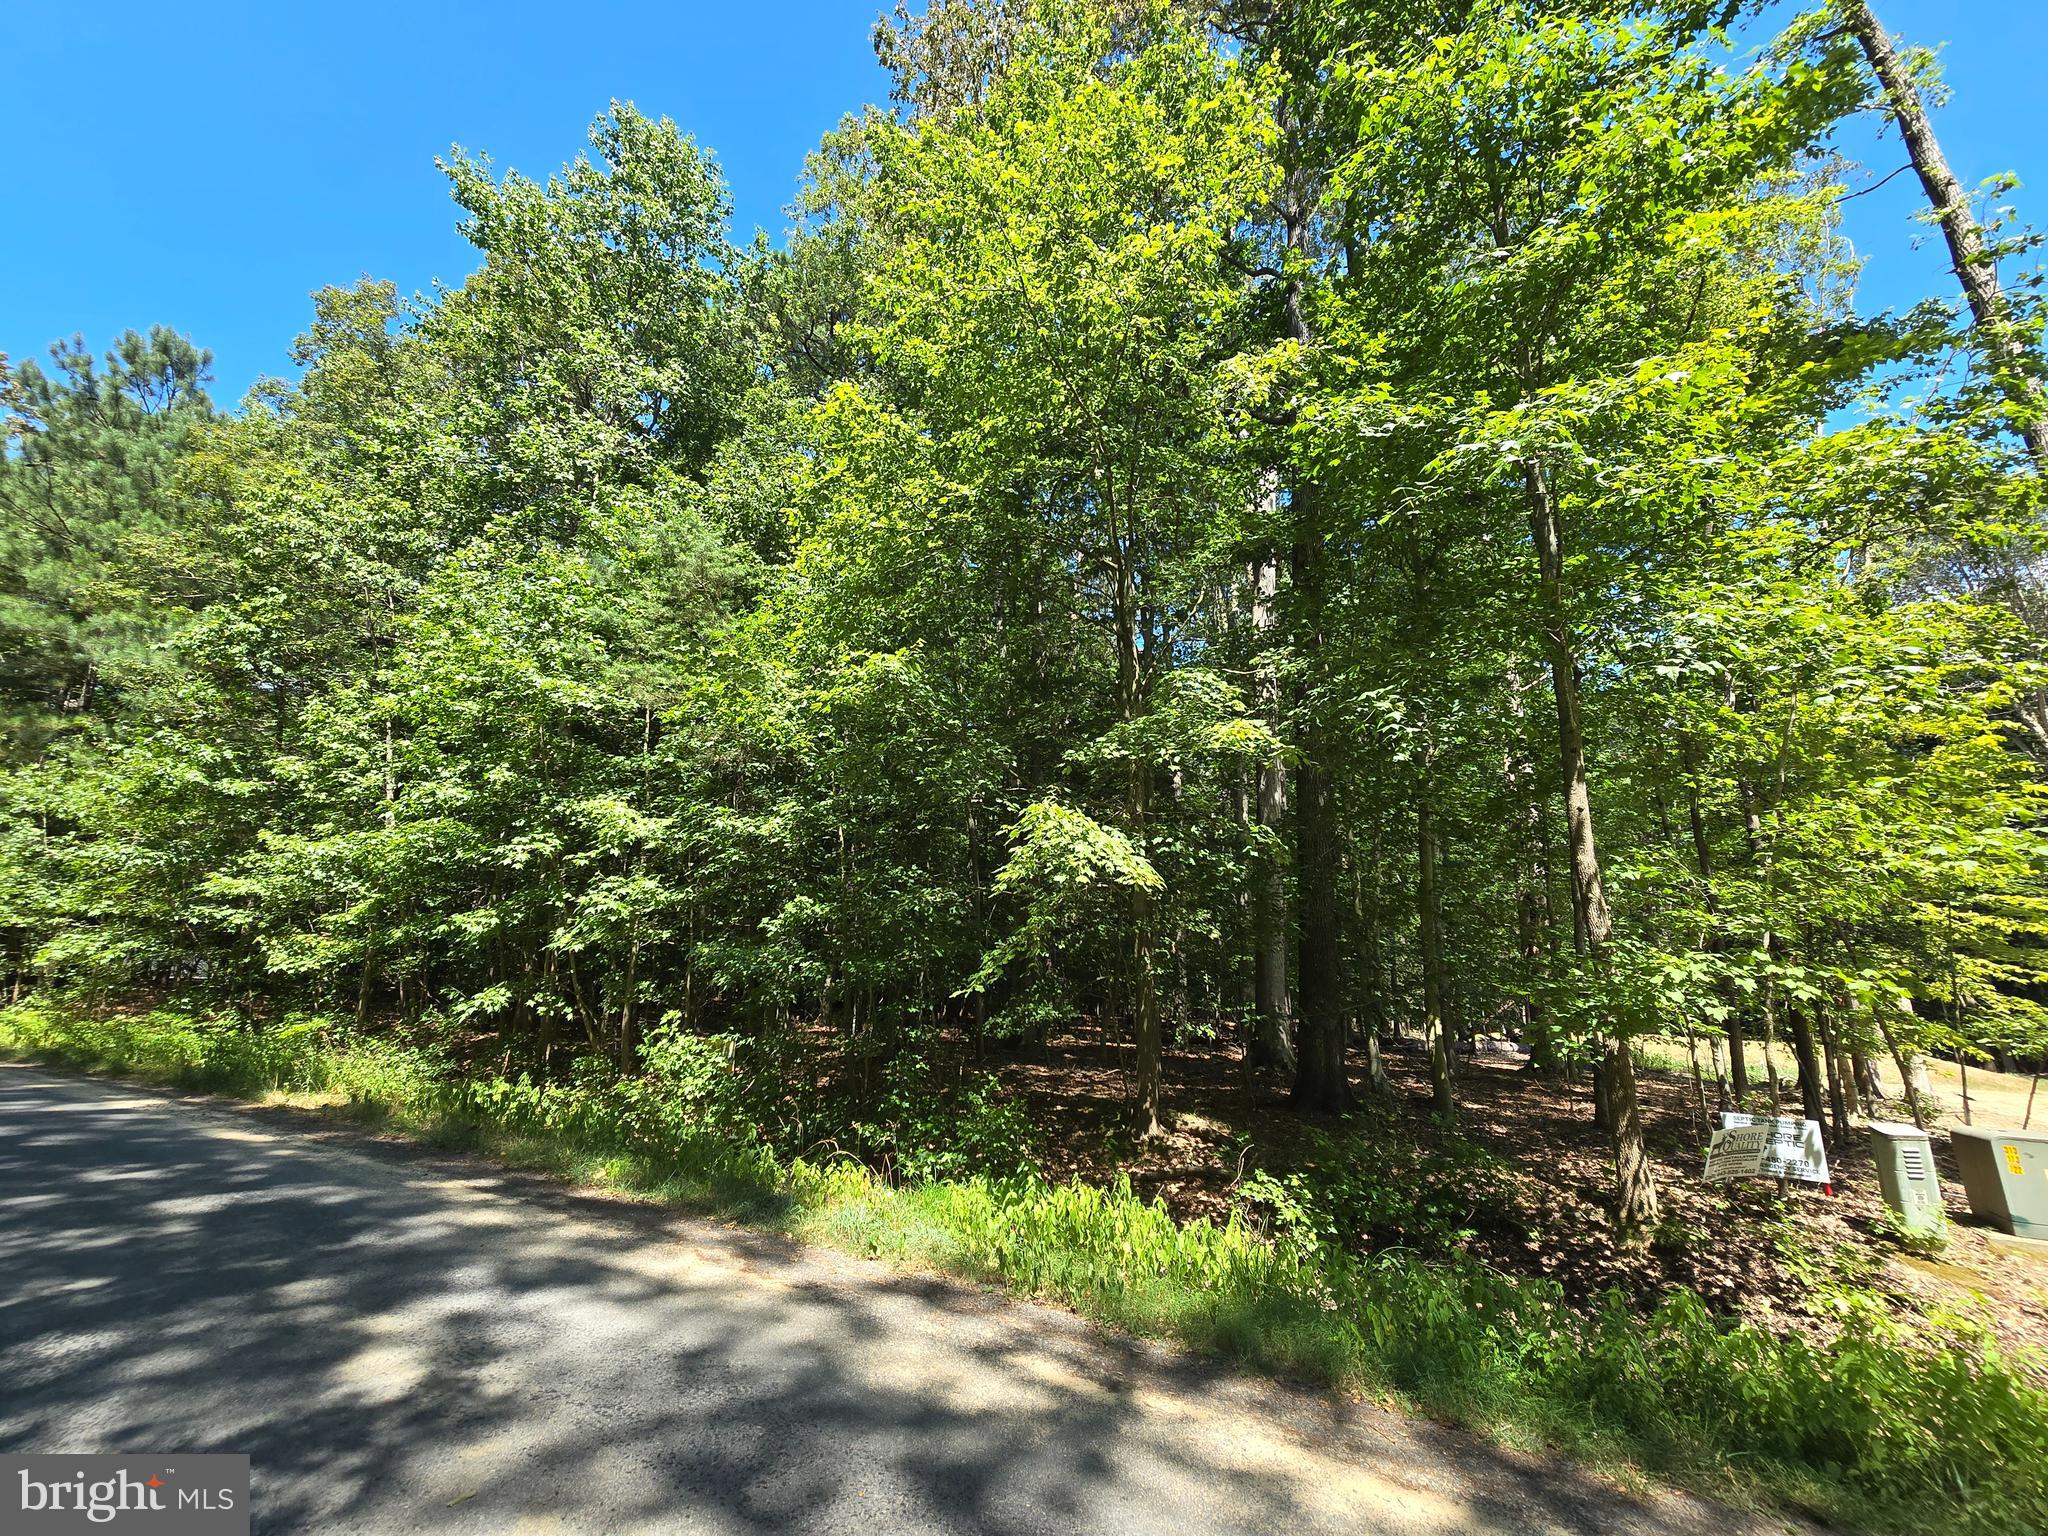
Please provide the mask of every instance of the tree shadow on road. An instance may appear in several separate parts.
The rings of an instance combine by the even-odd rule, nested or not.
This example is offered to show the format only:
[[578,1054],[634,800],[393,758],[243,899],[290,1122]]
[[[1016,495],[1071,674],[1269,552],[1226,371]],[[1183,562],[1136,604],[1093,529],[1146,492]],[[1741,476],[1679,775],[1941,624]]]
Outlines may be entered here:
[[1437,1428],[1239,1377],[1219,1366],[1103,1334],[1065,1314],[645,1207],[586,1198],[465,1159],[305,1139],[263,1116],[188,1108],[156,1096],[13,1070],[0,1073],[0,1451],[232,1451],[252,1456],[257,1531],[963,1531],[1008,1533],[1119,1530],[1726,1530],[1725,1515],[1685,1501],[1640,1499]]

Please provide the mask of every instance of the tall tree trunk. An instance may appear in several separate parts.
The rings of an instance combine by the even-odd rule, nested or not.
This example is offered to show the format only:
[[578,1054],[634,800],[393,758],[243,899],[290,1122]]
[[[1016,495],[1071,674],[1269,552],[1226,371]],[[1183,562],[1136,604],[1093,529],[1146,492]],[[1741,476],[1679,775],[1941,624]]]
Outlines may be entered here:
[[1543,916],[1532,864],[1526,864],[1516,895],[1518,942],[1523,965],[1524,994],[1518,1001],[1522,1037],[1533,1069],[1546,1075],[1555,1074],[1559,1063],[1545,1007],[1535,994],[1535,984],[1544,960]]
[[[1297,1064],[1292,1100],[1300,1108],[1336,1112],[1348,1107],[1349,1087],[1345,1067],[1337,840],[1333,794],[1314,709],[1301,709],[1295,782],[1296,868],[1300,929]],[[1289,510],[1294,535],[1289,561],[1293,580],[1292,639],[1308,690],[1315,688],[1321,661],[1326,552],[1316,486],[1303,476],[1294,482]],[[1309,317],[1306,271],[1311,258],[1312,184],[1306,168],[1297,158],[1283,178],[1280,203],[1290,269],[1283,283],[1283,319],[1287,338],[1307,347],[1315,339]],[[1283,104],[1281,125],[1297,154],[1301,148],[1291,110]]]
[[[1583,936],[1588,957],[1596,965],[1601,965],[1613,930],[1597,850],[1586,763],[1575,650],[1563,593],[1563,530],[1560,512],[1542,464],[1532,459],[1524,462],[1525,492],[1538,569],[1543,626],[1559,723],[1559,748],[1566,807],[1575,926]],[[1612,1031],[1601,1077],[1606,1096],[1616,1164],[1618,1229],[1631,1240],[1643,1236],[1658,1218],[1658,1193],[1647,1151],[1637,1099],[1633,1061],[1624,1032],[1617,1027]]]
[[[1129,901],[1133,975],[1135,1126],[1141,1138],[1150,1139],[1162,1134],[1162,1039],[1153,955],[1155,916],[1150,892],[1133,888]],[[1145,692],[1138,638],[1138,600],[1134,573],[1128,560],[1119,560],[1116,572],[1116,613],[1120,703],[1124,721],[1135,721],[1143,711]],[[1128,785],[1128,817],[1132,839],[1142,847],[1149,806],[1152,772],[1150,763],[1142,760],[1131,763]]]
[[1456,1115],[1444,1021],[1441,916],[1437,874],[1438,854],[1428,785],[1425,781],[1416,803],[1418,869],[1418,924],[1423,986],[1424,1027],[1435,1113],[1447,1119]]
[[1152,953],[1152,916],[1150,895],[1141,891],[1133,893],[1133,957],[1136,985],[1135,999],[1136,1091],[1135,1120],[1141,1138],[1150,1139],[1163,1133],[1161,1114],[1163,1068],[1162,1063],[1162,1034]]
[[622,1074],[632,1074],[638,1066],[638,1017],[636,1007],[637,965],[641,944],[637,936],[631,941],[623,982],[620,1021],[619,1067]]
[[1602,951],[1611,937],[1612,927],[1596,845],[1585,754],[1575,650],[1563,599],[1563,560],[1561,520],[1544,469],[1533,461],[1525,464],[1525,482],[1531,526],[1537,553],[1545,638],[1559,722],[1559,743],[1566,808],[1572,892],[1590,950]]
[[1903,1089],[1911,1116],[1916,1126],[1923,1130],[1927,1129],[1927,1120],[1920,1093],[1918,1063],[1914,1052],[1901,1046],[1891,1029],[1880,1014],[1877,1021],[1881,1037],[1901,1076]]
[[1857,1096],[1868,1114],[1874,1114],[1883,1096],[1881,1083],[1874,1065],[1865,1046],[1859,1041],[1852,1040],[1849,1050],[1852,1071],[1857,1087]]
[[1507,695],[1517,731],[1504,754],[1504,778],[1518,787],[1521,813],[1519,863],[1516,898],[1518,939],[1523,966],[1522,980],[1525,991],[1519,1007],[1523,1038],[1530,1054],[1529,1067],[1545,1076],[1558,1076],[1561,1067],[1549,1018],[1535,991],[1549,954],[1551,922],[1550,877],[1544,852],[1545,835],[1539,781],[1523,731],[1526,714],[1523,700],[1527,685],[1518,666],[1510,662],[1506,675]]
[[[1782,1089],[1776,1054],[1778,1012],[1775,974],[1767,974],[1761,1000],[1762,1050],[1771,1099],[1771,1114],[1776,1115],[1781,1105]],[[1760,871],[1766,891],[1770,891],[1773,869],[1772,854],[1764,842],[1756,792],[1747,780],[1739,780],[1737,786],[1743,809],[1746,841],[1752,864]],[[1767,928],[1763,935],[1766,960],[1774,965],[1782,946],[1776,934]]]
[[1371,871],[1373,895],[1368,899],[1366,869],[1353,854],[1353,917],[1358,933],[1359,957],[1354,972],[1358,1004],[1354,1016],[1365,1045],[1368,1087],[1382,1096],[1393,1091],[1385,1072],[1380,1043],[1387,1024],[1385,996],[1380,987],[1381,917],[1378,895],[1378,840],[1375,834]]
[[[1256,975],[1257,960],[1255,888],[1257,883],[1255,870],[1253,878],[1247,880],[1237,897],[1240,930],[1251,937],[1235,979],[1243,1075],[1248,1088],[1255,1084],[1258,1065],[1258,1017]],[[1240,827],[1248,836],[1256,800],[1256,769],[1239,776],[1233,792],[1234,811]]]
[[1634,1065],[1627,1038],[1618,1033],[1612,1039],[1603,1074],[1608,1084],[1609,1108],[1617,1167],[1617,1184],[1620,1195],[1616,1224],[1627,1239],[1640,1241],[1657,1220],[1658,1202],[1654,1168],[1650,1161],[1642,1131]]
[[[1287,805],[1287,780],[1285,764],[1277,756],[1258,769],[1256,806],[1258,823],[1267,835],[1267,851],[1254,875],[1254,1030],[1248,1043],[1248,1068],[1271,1069],[1291,1074],[1295,1069],[1289,984],[1290,923],[1286,864],[1281,852]],[[1264,558],[1253,570],[1253,623],[1263,643],[1269,640],[1277,622],[1278,563]],[[1257,700],[1262,717],[1273,727],[1279,724],[1278,684],[1274,668],[1262,659],[1256,674]]]
[[1816,1005],[1815,1012],[1827,1065],[1826,1080],[1838,1158],[1848,1144],[1851,1107],[1845,1085],[1844,1063],[1827,1010],[1824,1006]]
[[[1542,960],[1547,975],[1555,976],[1559,944],[1555,897],[1555,872],[1547,836],[1539,825],[1533,841],[1535,861],[1531,872],[1535,885],[1535,903],[1542,945]],[[1537,1071],[1568,1081],[1571,1069],[1560,1051],[1558,1033],[1552,1020],[1545,1014],[1542,1031],[1532,1043],[1531,1066]],[[1529,812],[1540,819],[1542,808],[1532,800]]]
[[1988,360],[1991,374],[2012,407],[2014,427],[2024,441],[2039,473],[2048,473],[2048,416],[2044,416],[2038,360],[2015,324],[2000,278],[1997,263],[1971,210],[1968,195],[1945,159],[1910,71],[1866,0],[1837,0],[1884,94],[1887,106],[1942,229],[1954,269],[1970,306],[1974,329]]
[[[1718,909],[1712,887],[1713,867],[1709,841],[1705,831],[1696,773],[1689,773],[1687,783],[1688,816],[1697,864],[1705,892],[1704,900],[1709,919],[1718,919]],[[1727,999],[1729,1010],[1723,1027],[1727,1041],[1730,1081],[1733,1095],[1739,1104],[1747,1092],[1747,1074],[1744,1031],[1736,1010],[1736,999],[1731,996]],[[1721,948],[1722,938],[1717,931],[1708,937],[1707,946],[1712,952]]]
[[[1310,711],[1304,710],[1298,736],[1302,749],[1295,777],[1296,862],[1300,910],[1299,1013],[1297,1059],[1292,1101],[1300,1108],[1338,1113],[1348,1105],[1340,933],[1338,843],[1332,785],[1322,764],[1321,737]],[[1320,649],[1321,548],[1306,540],[1296,546],[1295,587],[1302,609],[1298,646],[1311,657]]]
[[1793,1036],[1795,1053],[1798,1064],[1798,1084],[1803,1117],[1819,1124],[1825,1120],[1823,1092],[1824,1083],[1812,1025],[1806,1008],[1795,1005],[1787,1008],[1786,1014]]

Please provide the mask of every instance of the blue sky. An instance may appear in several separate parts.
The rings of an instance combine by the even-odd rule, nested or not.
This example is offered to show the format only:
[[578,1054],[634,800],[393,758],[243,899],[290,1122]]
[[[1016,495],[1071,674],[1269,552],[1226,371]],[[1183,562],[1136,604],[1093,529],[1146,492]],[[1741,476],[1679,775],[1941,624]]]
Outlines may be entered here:
[[[886,91],[867,42],[880,0],[757,0],[752,4],[637,4],[354,0],[349,4],[13,0],[0,72],[0,143],[8,147],[9,185],[0,205],[0,351],[24,357],[77,330],[99,349],[124,327],[166,322],[216,352],[217,397],[231,402],[261,373],[284,371],[313,288],[370,274],[413,290],[464,277],[472,264],[433,160],[453,143],[489,151],[499,165],[544,175],[580,150],[584,125],[615,96],[674,119],[717,153],[733,186],[739,228],[778,231],[805,152],[841,114]],[[2014,199],[2022,214],[2048,228],[2048,133],[2037,95],[2048,69],[2048,0],[1875,0],[1887,25],[1917,41],[1940,41],[1955,100],[1936,115],[1944,145],[1966,183],[2012,169],[2028,184]],[[1953,288],[1938,243],[1911,221],[1920,193],[1910,174],[1847,206],[1852,237],[1867,260],[1863,307],[1882,308]],[[1896,138],[1854,124],[1845,147],[1880,174],[1904,162]]]
[[309,292],[368,273],[409,291],[463,278],[474,263],[434,160],[454,143],[489,152],[498,165],[544,176],[584,148],[584,128],[615,96],[672,118],[716,152],[733,187],[738,228],[780,230],[805,154],[844,112],[887,93],[868,40],[879,0],[667,0],[663,3],[395,0],[12,0],[0,52],[0,145],[8,146],[8,186],[0,201],[0,352],[38,356],[51,339],[80,329],[97,349],[128,326],[170,323],[216,353],[216,398],[233,401],[260,373],[288,371],[290,340],[310,318]]

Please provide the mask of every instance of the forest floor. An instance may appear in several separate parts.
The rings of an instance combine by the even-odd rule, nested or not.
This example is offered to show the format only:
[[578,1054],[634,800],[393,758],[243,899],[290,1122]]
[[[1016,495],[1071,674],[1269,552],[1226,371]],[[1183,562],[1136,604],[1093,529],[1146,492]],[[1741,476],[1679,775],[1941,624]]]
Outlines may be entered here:
[[[1360,1109],[1341,1119],[1308,1120],[1286,1107],[1282,1084],[1246,1085],[1234,1059],[1214,1047],[1168,1052],[1168,1135],[1146,1145],[1129,1135],[1125,1052],[1077,1033],[999,1063],[998,1077],[1027,1101],[1033,1123],[1056,1128],[1042,1148],[1046,1175],[1107,1183],[1126,1171],[1139,1195],[1159,1198],[1178,1216],[1226,1217],[1251,1170],[1298,1174],[1329,1220],[1328,1234],[1356,1249],[1464,1250],[1511,1274],[1549,1276],[1581,1307],[1617,1288],[1645,1310],[1676,1286],[1691,1287],[1712,1310],[1823,1339],[1843,1324],[1846,1296],[1878,1297],[1895,1316],[1927,1325],[1957,1315],[1985,1325],[2005,1348],[2048,1352],[2048,1245],[2014,1244],[1969,1213],[1944,1125],[1962,1118],[1956,1066],[1933,1062],[1933,1140],[1949,1218],[1948,1239],[1936,1253],[1912,1253],[1891,1234],[1867,1145],[1829,1146],[1833,1191],[1761,1180],[1708,1185],[1701,1177],[1707,1131],[1689,1074],[1653,1069],[1639,1072],[1639,1096],[1660,1189],[1663,1221],[1647,1251],[1619,1244],[1611,1220],[1612,1172],[1608,1138],[1593,1123],[1590,1091],[1538,1079],[1515,1058],[1469,1057],[1457,1066],[1458,1127],[1448,1132],[1431,1116],[1426,1063],[1418,1053],[1385,1052],[1392,1096],[1379,1099],[1356,1079]],[[1973,1070],[1970,1074],[1974,1123],[2019,1125],[2030,1080]]]

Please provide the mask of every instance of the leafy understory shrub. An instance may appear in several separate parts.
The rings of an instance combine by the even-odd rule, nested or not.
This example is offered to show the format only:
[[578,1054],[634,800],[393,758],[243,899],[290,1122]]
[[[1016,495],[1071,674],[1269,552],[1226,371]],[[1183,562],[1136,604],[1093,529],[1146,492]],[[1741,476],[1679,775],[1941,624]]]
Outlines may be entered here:
[[[849,1156],[780,1157],[743,1118],[720,1041],[668,1035],[652,1047],[647,1075],[623,1080],[592,1058],[563,1083],[461,1078],[430,1057],[307,1018],[260,1028],[163,1010],[130,1016],[80,1016],[31,1002],[0,1011],[0,1054],[241,1093],[283,1090],[337,1093],[406,1127],[467,1140],[542,1165],[757,1220],[867,1254],[896,1257],[1066,1303],[1106,1321],[1351,1388],[1395,1393],[1427,1409],[1525,1440],[1603,1456],[1618,1453],[1719,1492],[1758,1492],[1876,1532],[1940,1530],[1989,1536],[2048,1529],[2048,1395],[1978,1327],[1960,1318],[1919,1339],[1866,1300],[1831,1345],[1714,1319],[1695,1295],[1679,1292],[1646,1319],[1615,1296],[1591,1316],[1570,1307],[1554,1282],[1506,1276],[1465,1259],[1429,1262],[1404,1252],[1361,1258],[1326,1239],[1323,1219],[1287,1180],[1255,1175],[1240,1213],[1182,1223],[1128,1186],[1052,1185],[1024,1170],[889,1183]],[[1007,1157],[1009,1131],[970,1120],[970,1135]]]
[[1874,1228],[1905,1251],[1925,1257],[1936,1257],[1946,1250],[1949,1239],[1949,1229],[1945,1215],[1938,1214],[1932,1225],[1922,1226],[1909,1224],[1887,1205],[1880,1205],[1871,1221]]
[[1401,1248],[1426,1258],[1450,1258],[1470,1243],[1485,1212],[1495,1220],[1514,1203],[1502,1162],[1470,1142],[1452,1136],[1436,1147],[1418,1147],[1392,1122],[1383,1122],[1376,1133],[1337,1135],[1309,1125],[1296,1131],[1291,1159],[1299,1168],[1278,1173],[1254,1167],[1238,1186],[1241,1203],[1260,1215],[1277,1238],[1346,1247]]

